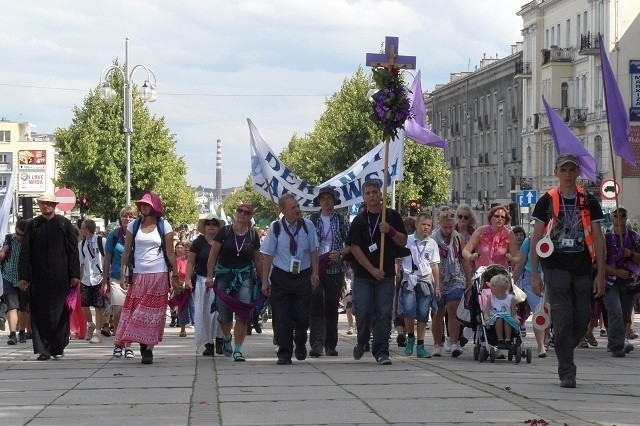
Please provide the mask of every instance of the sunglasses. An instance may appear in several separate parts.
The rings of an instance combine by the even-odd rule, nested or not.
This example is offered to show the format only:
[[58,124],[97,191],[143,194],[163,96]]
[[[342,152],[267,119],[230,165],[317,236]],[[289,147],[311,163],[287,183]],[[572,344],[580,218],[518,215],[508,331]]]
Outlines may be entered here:
[[249,216],[253,214],[252,213],[250,210],[243,209],[241,208],[237,208],[236,211],[236,213],[245,215]]
[[469,220],[470,218],[470,216],[466,215],[458,214],[457,217],[459,219]]
[[47,202],[39,201],[38,204],[50,207],[54,207],[58,204],[55,202]]
[[219,224],[219,222],[212,220],[205,220],[204,223],[205,226],[212,226],[210,225],[218,226]]

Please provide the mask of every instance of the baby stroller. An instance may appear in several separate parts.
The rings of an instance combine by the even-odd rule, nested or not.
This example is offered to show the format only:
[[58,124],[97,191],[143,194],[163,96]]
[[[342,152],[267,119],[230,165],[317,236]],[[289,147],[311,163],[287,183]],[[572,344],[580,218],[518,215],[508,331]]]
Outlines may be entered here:
[[[491,297],[491,290],[485,287],[484,283],[488,282],[493,276],[500,274],[507,276],[510,280],[513,288],[513,282],[510,271],[500,265],[490,265],[486,267],[480,267],[476,272],[473,279],[471,301],[470,305],[471,315],[475,323],[473,325],[475,329],[474,340],[474,359],[483,362],[488,359],[493,363],[499,356],[497,345],[498,341],[495,329],[486,325],[483,311],[483,307],[486,300]],[[511,335],[511,339],[508,351],[508,360],[511,361],[515,356],[515,364],[519,363],[524,356],[527,363],[531,363],[532,357],[532,352],[530,348],[524,348],[519,326],[516,331],[515,327]]]

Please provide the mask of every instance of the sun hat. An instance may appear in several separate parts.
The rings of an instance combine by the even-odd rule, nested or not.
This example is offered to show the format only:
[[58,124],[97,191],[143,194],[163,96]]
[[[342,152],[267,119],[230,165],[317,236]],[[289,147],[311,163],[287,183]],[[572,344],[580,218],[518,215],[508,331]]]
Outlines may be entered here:
[[319,206],[320,204],[320,197],[325,194],[328,194],[332,196],[334,201],[334,206],[338,205],[342,202],[341,201],[339,197],[339,192],[334,189],[333,187],[330,186],[326,187],[320,188],[318,195],[313,199],[313,202],[315,206]]
[[58,204],[59,202],[54,194],[41,194],[37,199],[38,202],[52,202]]
[[140,210],[140,204],[146,204],[150,205],[152,209],[151,216],[161,217],[165,215],[165,213],[160,196],[152,192],[148,192],[143,195],[141,199],[135,201],[136,207]]
[[219,219],[217,215],[212,213],[210,214],[209,214],[204,218],[199,219],[196,227],[198,232],[202,234],[204,234],[205,228],[204,230],[205,225],[204,225],[206,221],[213,221],[218,223],[218,227],[220,228],[224,226],[225,226],[225,221]]

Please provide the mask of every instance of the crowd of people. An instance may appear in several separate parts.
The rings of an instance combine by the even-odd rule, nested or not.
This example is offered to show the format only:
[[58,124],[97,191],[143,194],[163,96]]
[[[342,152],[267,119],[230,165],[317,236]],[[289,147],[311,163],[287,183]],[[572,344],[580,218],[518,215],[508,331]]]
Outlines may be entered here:
[[[225,355],[237,362],[245,361],[245,339],[262,307],[270,305],[278,365],[287,365],[310,357],[338,356],[338,317],[341,303],[348,313],[347,335],[357,333],[352,355],[358,361],[369,351],[379,365],[391,365],[389,342],[394,324],[398,332],[397,342],[407,357],[460,357],[475,330],[465,330],[458,318],[459,304],[468,302],[478,272],[496,266],[510,271],[509,278],[499,274],[483,283],[488,295],[482,302],[483,325],[496,333],[498,354],[513,350],[513,336],[526,336],[525,320],[548,303],[552,327],[533,327],[538,357],[543,360],[552,346],[558,361],[558,375],[562,387],[576,387],[575,347],[594,346],[593,327],[602,321],[601,336],[607,338],[607,348],[613,357],[623,357],[633,349],[633,312],[640,279],[640,236],[627,227],[627,209],[619,204],[611,213],[614,228],[605,235],[601,225],[605,217],[596,198],[575,183],[580,171],[578,159],[571,155],[559,155],[554,169],[559,183],[540,198],[532,212],[533,230],[529,236],[521,227],[512,227],[509,208],[495,204],[488,212],[488,224],[479,224],[470,206],[443,207],[408,220],[391,208],[383,209],[381,182],[373,179],[362,184],[363,208],[352,221],[337,211],[341,195],[331,187],[321,188],[313,203],[320,209],[309,217],[302,217],[298,199],[289,193],[277,200],[281,216],[263,231],[252,226],[253,205],[239,203],[229,225],[213,214],[199,220],[193,232],[174,232],[158,196],[150,192],[120,212],[118,226],[104,237],[97,235],[95,221],[83,220],[79,229],[63,216],[55,214],[56,198],[48,194],[38,198],[41,215],[29,221],[19,221],[0,249],[9,346],[31,340],[38,360],[61,358],[72,334],[94,344],[113,334],[113,357],[136,358],[132,345],[138,344],[142,364],[153,364],[153,348],[163,340],[168,305],[173,308],[172,324],[181,326],[179,337],[187,336],[187,327],[193,327],[193,343],[203,356]],[[514,287],[521,288],[527,299],[521,302]],[[425,337],[431,327],[431,340]]]

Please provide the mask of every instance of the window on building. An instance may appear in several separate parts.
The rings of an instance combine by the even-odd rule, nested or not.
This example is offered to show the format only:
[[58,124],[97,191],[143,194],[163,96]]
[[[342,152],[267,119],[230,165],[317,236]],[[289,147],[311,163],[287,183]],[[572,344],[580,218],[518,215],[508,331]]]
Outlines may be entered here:
[[8,184],[8,177],[6,176],[0,175],[0,188],[6,188]]
[[572,47],[570,46],[571,40],[571,27],[570,23],[571,23],[570,19],[567,19],[566,22],[565,27],[566,25],[565,32],[565,36],[567,44],[566,48],[567,47]]
[[581,46],[581,17],[579,13],[577,16],[576,22],[577,26],[576,37],[576,46]]
[[532,150],[531,146],[527,146],[526,151],[526,172],[527,170],[526,176],[533,176],[532,163]]
[[602,152],[602,138],[600,135],[596,135],[594,139],[594,154],[596,165],[596,172],[601,172],[602,170],[603,153]]
[[0,142],[9,143],[11,140],[11,131],[7,130],[0,130]]
[[556,43],[555,26],[552,26],[550,30],[550,42],[552,46],[554,45],[558,45]]
[[562,84],[561,82],[561,108],[567,108],[568,106],[569,91],[569,87],[567,82],[563,82]]
[[8,155],[6,154],[0,154],[0,163],[6,163],[10,162],[8,160]]

